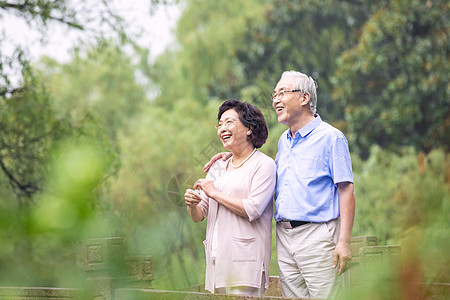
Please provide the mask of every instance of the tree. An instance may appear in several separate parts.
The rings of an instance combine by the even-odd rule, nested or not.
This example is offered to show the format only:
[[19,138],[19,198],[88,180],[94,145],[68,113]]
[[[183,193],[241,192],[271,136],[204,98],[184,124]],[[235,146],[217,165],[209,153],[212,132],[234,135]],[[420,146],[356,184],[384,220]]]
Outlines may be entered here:
[[[3,108],[7,108],[3,113],[3,126],[12,131],[7,134],[9,141],[5,136],[0,147],[0,161],[1,171],[6,175],[14,190],[21,196],[29,197],[40,189],[40,184],[45,176],[42,163],[47,154],[48,146],[58,139],[57,130],[51,126],[75,129],[80,128],[77,123],[86,117],[92,121],[96,117],[89,113],[83,114],[76,119],[57,111],[51,109],[41,115],[42,110],[38,109],[33,111],[31,108],[55,107],[55,99],[45,86],[44,82],[38,79],[30,64],[26,49],[16,47],[13,53],[0,52],[0,104]],[[114,10],[110,1],[104,0],[99,1],[41,0],[8,1],[3,0],[0,4],[0,17],[4,14],[13,14],[27,22],[29,26],[40,31],[42,35],[42,43],[46,42],[45,32],[50,25],[64,27],[68,30],[80,30],[91,40],[95,39],[100,40],[99,44],[109,44],[101,37],[106,35],[111,39],[117,41],[117,49],[110,50],[102,57],[109,60],[115,52],[122,52],[125,44],[134,46],[132,37],[127,35],[123,20]],[[102,104],[107,126],[114,132],[114,125],[124,121],[116,116],[114,111],[127,110],[137,110],[139,91],[135,93],[132,87],[130,91],[122,91],[132,96],[133,101],[113,107]],[[160,5],[166,5],[170,1],[162,0],[150,0],[152,11]],[[107,91],[114,82],[103,81],[102,91]],[[31,130],[34,119],[44,125],[34,131]],[[15,42],[3,36],[1,40],[3,44]],[[95,94],[94,87],[84,93]],[[132,77],[132,70],[123,76]],[[39,174],[40,181],[31,180]],[[11,145],[17,146],[20,138],[21,147],[11,147]],[[16,124],[29,124],[27,128]],[[38,156],[28,154],[40,152]],[[123,78],[114,78],[120,82]],[[111,98],[116,95],[106,95]],[[70,120],[76,123],[70,124]]]
[[[12,55],[0,53],[0,101],[2,134],[0,138],[0,163],[1,171],[6,177],[21,203],[26,199],[30,200],[33,194],[41,189],[46,176],[45,165],[51,148],[65,135],[74,133],[77,129],[82,129],[78,125],[70,122],[70,117],[56,114],[53,108],[52,97],[41,80],[35,74],[24,49],[17,48]],[[0,13],[10,13],[24,19],[29,25],[39,29],[43,34],[50,23],[54,23],[78,30],[92,30],[91,33],[98,34],[103,32],[89,27],[93,23],[95,23],[92,5],[88,5],[77,7],[72,1],[45,1],[27,0],[25,1],[0,1]],[[100,21],[122,34],[121,21],[109,8],[107,1],[98,2],[95,8],[101,11],[104,19]],[[74,135],[83,134],[81,130]]]
[[448,97],[448,55],[450,48],[448,39],[450,28],[447,18],[449,7],[447,1],[415,1],[393,0],[388,5],[377,10],[365,24],[357,45],[341,55],[338,69],[333,77],[335,89],[333,95],[346,109],[345,117],[349,127],[349,138],[352,149],[367,158],[369,146],[375,143],[384,148],[396,149],[406,145],[412,145],[417,149],[428,152],[431,148],[441,145],[448,150],[450,145],[450,101]]
[[330,80],[336,69],[338,59],[343,52],[356,43],[360,28],[369,17],[372,11],[387,1],[379,1],[372,3],[358,0],[344,1],[319,1],[315,0],[297,1],[276,0],[267,2],[263,13],[264,17],[255,21],[248,19],[244,37],[246,46],[237,50],[237,56],[249,81],[248,85],[264,86],[271,91],[284,70],[297,70],[311,75],[318,83],[319,89],[318,111],[326,120],[335,122],[343,119],[343,111],[339,102],[334,101],[331,94],[334,85]]
[[[273,88],[283,71],[291,69],[299,70],[312,75],[319,82],[319,110],[328,120],[337,121],[343,119],[343,111],[340,103],[333,101],[331,96],[333,85],[330,80],[336,69],[338,59],[342,52],[356,44],[360,28],[376,8],[381,6],[387,1],[378,1],[370,5],[361,0],[343,1],[325,1],[311,0],[296,2],[282,0],[270,1],[256,0],[243,3],[221,2],[186,1],[186,8],[178,24],[177,33],[179,47],[159,59],[155,66],[158,76],[154,76],[153,80],[161,85],[162,95],[156,99],[164,99],[163,105],[170,105],[170,99],[177,99],[182,95],[203,102],[209,99],[220,99],[244,97],[260,106],[265,106]],[[160,70],[167,70],[162,76]],[[175,84],[177,88],[167,89]]]
[[186,1],[186,7],[178,23],[176,32],[178,47],[168,51],[155,62],[150,73],[154,82],[159,85],[161,93],[155,100],[158,105],[170,108],[181,99],[199,102],[204,104],[213,99],[238,98],[240,89],[246,80],[234,51],[239,47],[244,47],[240,36],[245,27],[245,19],[261,9],[261,0],[253,0],[239,3],[230,1]]
[[74,53],[72,59],[69,63],[59,63],[49,58],[43,58],[38,66],[42,75],[47,83],[48,88],[52,91],[53,101],[59,115],[69,114],[75,121],[79,121],[89,114],[94,114],[108,132],[111,138],[115,139],[118,131],[130,120],[133,115],[140,111],[147,100],[146,90],[144,86],[137,82],[135,73],[138,68],[132,61],[132,56],[126,53],[119,43],[112,40],[99,39],[95,45],[89,45],[79,46]]
[[[105,126],[110,125],[112,132],[117,126],[115,111],[133,112],[139,110],[139,103],[145,99],[143,90],[135,81],[126,56],[122,56],[124,43],[133,44],[124,32],[121,21],[109,8],[109,1],[0,1],[0,17],[5,13],[13,13],[44,33],[49,24],[82,30],[99,40],[99,47],[88,53],[91,64],[78,52],[72,65],[61,65],[50,59],[44,60],[42,70],[30,63],[25,49],[17,49],[9,57],[4,51],[0,52],[0,187],[0,239],[6,242],[0,243],[0,281],[2,285],[80,286],[84,279],[77,264],[77,244],[82,239],[107,234],[109,229],[102,225],[99,208],[101,188],[106,186],[103,182],[120,169],[118,148]],[[102,94],[102,103],[91,107],[70,93],[78,90],[66,83],[62,79],[74,80],[78,74],[86,75],[87,70],[92,72]],[[114,110],[109,111],[106,101],[115,96],[117,91],[130,95],[130,103],[115,102]],[[79,79],[87,89],[75,95],[90,98],[96,91],[95,87]],[[105,28],[112,29],[118,36],[108,36],[116,42],[112,43],[102,38]],[[74,101],[77,105],[72,111],[66,101]],[[68,91],[57,90],[58,84],[72,89]],[[112,68],[104,70],[115,63],[125,72]],[[105,114],[98,113],[99,106],[104,109]],[[8,184],[12,191],[2,189]],[[15,202],[12,193],[20,200]],[[107,84],[113,84],[116,90]],[[8,41],[1,39],[2,44]],[[108,79],[101,81],[102,76]],[[122,102],[125,97],[119,97]]]
[[[26,21],[27,24],[34,29],[40,31],[42,35],[41,42],[46,43],[45,32],[49,26],[53,25],[65,27],[69,30],[78,30],[85,31],[87,35],[100,36],[106,31],[105,26],[98,26],[105,23],[107,29],[113,29],[113,32],[118,32],[119,36],[123,34],[122,21],[112,10],[109,6],[108,1],[98,1],[94,3],[87,3],[83,0],[75,3],[69,0],[56,1],[48,0],[39,0],[9,1],[5,0],[0,2],[0,17],[4,14],[12,14]],[[11,82],[11,76],[16,77],[20,75],[21,61],[28,63],[24,56],[25,50],[16,47],[16,51],[22,52],[22,60],[18,60],[16,56],[9,56],[5,52],[0,53],[0,97],[16,91],[21,82]],[[2,36],[3,43],[10,43],[15,48],[14,41]],[[96,14],[102,15],[101,20]]]
[[23,202],[24,197],[28,198],[41,189],[41,185],[43,181],[42,170],[44,168],[45,154],[51,148],[53,140],[45,137],[52,136],[56,139],[62,135],[64,124],[56,119],[50,103],[48,94],[39,84],[37,80],[34,76],[29,66],[25,66],[23,71],[25,83],[19,90],[14,91],[10,97],[6,97],[0,98],[0,125],[2,133],[0,136],[0,167],[20,201]]

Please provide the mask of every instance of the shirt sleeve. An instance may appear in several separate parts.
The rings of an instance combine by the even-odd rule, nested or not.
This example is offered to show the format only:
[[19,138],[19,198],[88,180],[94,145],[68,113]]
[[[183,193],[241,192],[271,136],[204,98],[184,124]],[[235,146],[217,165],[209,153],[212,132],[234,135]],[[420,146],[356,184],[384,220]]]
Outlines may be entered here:
[[332,146],[329,158],[329,162],[331,174],[335,185],[341,182],[353,182],[353,177],[351,159],[348,144],[346,139],[343,135],[336,138]]
[[250,194],[247,199],[243,199],[243,205],[246,212],[249,218],[250,223],[251,222],[259,218],[263,213],[269,203],[271,203],[276,183],[276,167],[275,162],[271,159],[263,159],[256,169],[252,177]]

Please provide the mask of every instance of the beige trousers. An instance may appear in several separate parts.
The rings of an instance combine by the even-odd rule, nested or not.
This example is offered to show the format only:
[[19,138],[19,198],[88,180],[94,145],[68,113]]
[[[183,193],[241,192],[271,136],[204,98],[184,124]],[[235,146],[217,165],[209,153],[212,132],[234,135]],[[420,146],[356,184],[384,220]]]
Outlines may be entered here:
[[283,296],[288,297],[313,298],[334,298],[341,285],[342,278],[337,273],[337,268],[332,268],[333,253],[338,240],[340,223],[339,218],[325,223],[310,223],[290,229],[283,228],[278,222],[276,226],[277,244],[277,254],[279,273]]

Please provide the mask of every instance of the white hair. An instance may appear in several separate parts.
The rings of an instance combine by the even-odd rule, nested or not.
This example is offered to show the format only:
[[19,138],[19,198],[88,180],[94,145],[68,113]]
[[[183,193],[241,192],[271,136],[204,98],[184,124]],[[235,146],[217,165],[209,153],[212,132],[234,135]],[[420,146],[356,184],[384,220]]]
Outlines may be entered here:
[[299,94],[300,93],[308,93],[310,96],[309,104],[310,110],[314,115],[316,113],[317,97],[317,91],[318,86],[316,81],[312,77],[297,71],[286,71],[282,73],[281,78],[287,77],[291,77],[295,78],[293,89],[300,90]]

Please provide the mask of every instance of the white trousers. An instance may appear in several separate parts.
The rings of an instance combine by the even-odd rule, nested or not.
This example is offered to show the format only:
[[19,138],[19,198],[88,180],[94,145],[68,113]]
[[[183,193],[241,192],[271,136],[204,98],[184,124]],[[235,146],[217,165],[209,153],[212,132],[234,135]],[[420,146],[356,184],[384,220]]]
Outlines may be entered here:
[[342,278],[337,273],[337,268],[333,268],[333,253],[339,237],[339,229],[340,225],[339,218],[325,223],[310,223],[290,229],[284,228],[281,224],[277,223],[276,227],[277,245],[277,254],[279,273],[283,296],[288,297],[313,298],[334,298],[341,285]]

